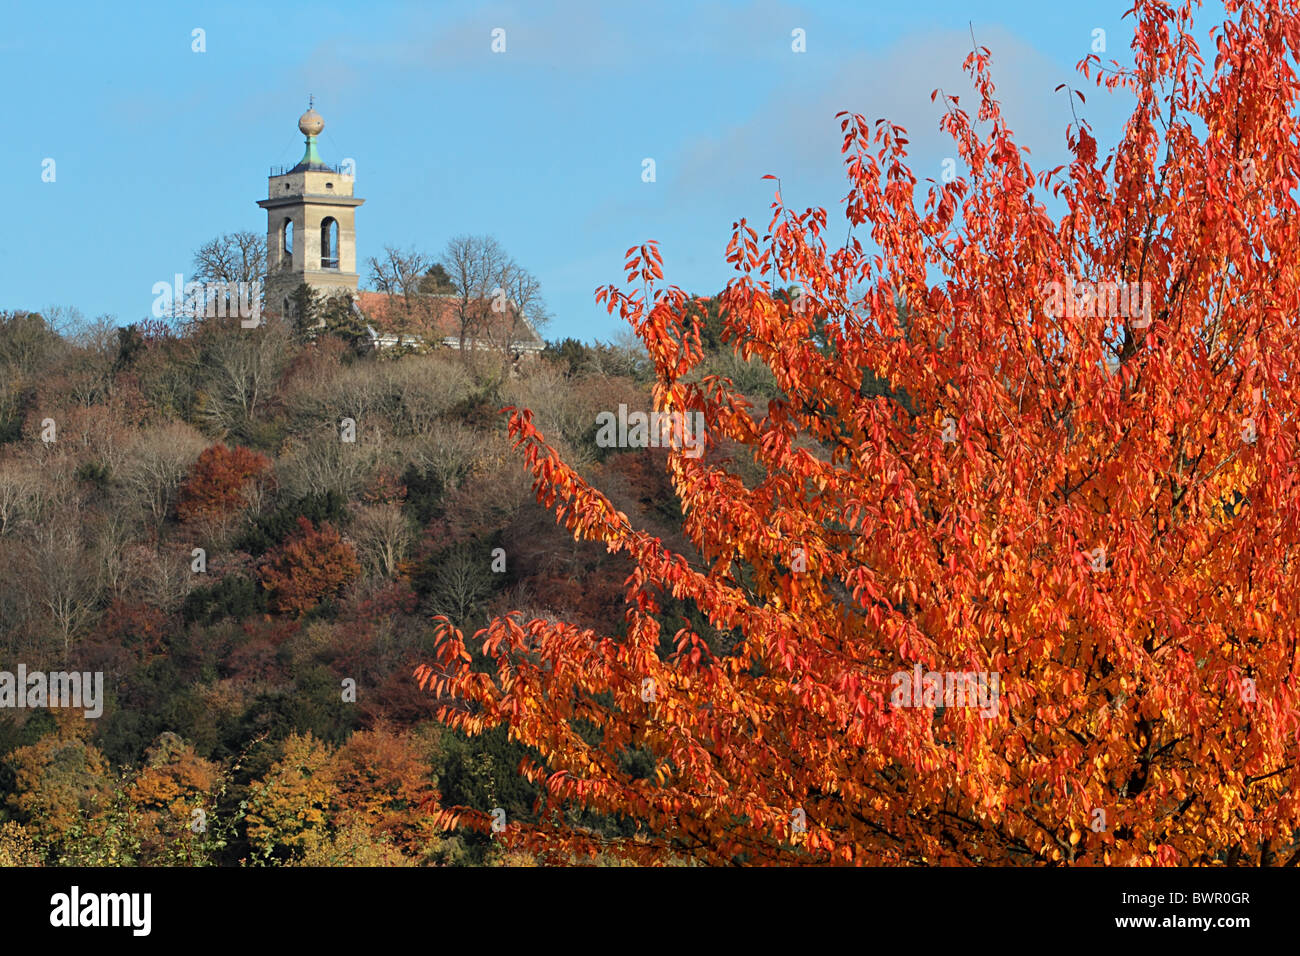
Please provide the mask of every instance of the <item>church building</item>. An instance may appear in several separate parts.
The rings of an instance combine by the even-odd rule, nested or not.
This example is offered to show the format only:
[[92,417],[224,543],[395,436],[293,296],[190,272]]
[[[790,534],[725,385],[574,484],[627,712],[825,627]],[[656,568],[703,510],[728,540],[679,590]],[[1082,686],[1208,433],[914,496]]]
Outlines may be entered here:
[[295,166],[271,168],[267,198],[257,202],[267,213],[267,253],[263,311],[272,316],[291,317],[293,293],[304,283],[325,299],[345,291],[352,296],[354,310],[366,326],[374,349],[406,344],[509,351],[517,357],[541,352],[545,342],[512,302],[503,309],[485,302],[474,302],[474,335],[461,338],[466,304],[453,294],[423,294],[409,298],[358,290],[355,213],[364,200],[354,196],[354,174],[350,168],[323,162],[316,141],[325,125],[321,115],[310,106],[297,123],[306,140],[303,158]]
[[289,316],[290,297],[303,282],[325,297],[344,291],[356,294],[359,278],[356,266],[355,211],[365,200],[353,196],[354,177],[340,166],[326,165],[318,153],[317,138],[325,125],[321,116],[312,107],[299,118],[298,127],[307,140],[303,157],[293,168],[273,167],[269,179],[268,197],[257,204],[268,211],[267,272],[264,283],[264,308],[268,313]]

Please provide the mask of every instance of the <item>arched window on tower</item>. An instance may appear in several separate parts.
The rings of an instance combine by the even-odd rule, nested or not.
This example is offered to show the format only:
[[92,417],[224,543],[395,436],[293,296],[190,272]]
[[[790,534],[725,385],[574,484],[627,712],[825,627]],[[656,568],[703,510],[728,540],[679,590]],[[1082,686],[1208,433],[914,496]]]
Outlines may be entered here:
[[321,269],[339,269],[338,248],[338,223],[333,217],[327,217],[321,223]]
[[291,218],[286,218],[283,223],[282,230],[282,253],[286,266],[292,258],[293,252],[293,222]]

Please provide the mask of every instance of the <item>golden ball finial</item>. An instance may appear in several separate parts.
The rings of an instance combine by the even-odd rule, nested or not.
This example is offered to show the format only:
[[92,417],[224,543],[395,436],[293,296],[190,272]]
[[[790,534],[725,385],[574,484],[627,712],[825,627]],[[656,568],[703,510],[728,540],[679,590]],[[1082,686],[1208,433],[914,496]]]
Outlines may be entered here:
[[298,127],[303,134],[309,136],[314,136],[319,135],[322,130],[324,125],[322,117],[314,109],[310,108],[300,118],[298,122]]

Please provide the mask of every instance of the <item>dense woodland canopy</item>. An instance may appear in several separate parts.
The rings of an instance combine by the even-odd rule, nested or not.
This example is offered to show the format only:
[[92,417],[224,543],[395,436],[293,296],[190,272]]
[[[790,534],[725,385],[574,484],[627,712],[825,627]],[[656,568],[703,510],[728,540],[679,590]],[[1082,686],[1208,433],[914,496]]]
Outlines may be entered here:
[[[337,324],[311,341],[280,321],[245,330],[236,319],[207,318],[184,324],[87,322],[65,310],[0,312],[0,669],[103,671],[106,712],[96,720],[63,710],[0,710],[0,861],[60,863],[478,863],[508,858],[486,836],[443,833],[433,823],[441,804],[504,808],[512,819],[530,819],[536,792],[517,772],[524,750],[501,734],[472,740],[433,721],[435,702],[417,687],[411,672],[435,650],[431,616],[444,615],[471,630],[515,608],[616,628],[621,621],[619,586],[630,567],[597,546],[577,543],[534,501],[528,476],[511,455],[502,406],[526,403],[560,437],[567,453],[669,539],[680,516],[658,452],[621,452],[594,445],[596,412],[622,404],[649,408],[648,363],[634,347],[560,342],[513,373],[492,353],[367,351]],[[718,353],[718,368],[749,376],[757,392],[772,387],[764,368]],[[341,440],[342,419],[355,421],[355,442]],[[54,441],[41,440],[47,419],[55,423]],[[205,570],[195,571],[195,548],[203,549]]]

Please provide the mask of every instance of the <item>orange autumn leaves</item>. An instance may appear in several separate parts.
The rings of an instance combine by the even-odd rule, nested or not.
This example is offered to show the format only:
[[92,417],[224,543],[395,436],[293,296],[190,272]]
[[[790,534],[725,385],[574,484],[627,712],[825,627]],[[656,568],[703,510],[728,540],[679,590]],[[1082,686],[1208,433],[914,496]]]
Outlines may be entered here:
[[247,505],[257,483],[266,481],[271,462],[266,456],[238,446],[232,449],[221,443],[204,449],[180,488],[177,512],[181,520],[190,523],[218,520]]
[[314,608],[322,601],[336,596],[343,587],[358,577],[361,571],[355,548],[328,522],[322,522],[317,528],[309,519],[300,516],[297,520],[297,529],[281,546],[271,553],[268,561],[260,570],[261,583],[270,593],[270,604],[273,609],[301,616]]
[[[711,449],[702,459],[668,456],[692,551],[679,555],[644,533],[554,452],[523,409],[509,423],[542,502],[573,532],[630,558],[625,634],[603,635],[555,621],[500,619],[469,639],[443,623],[437,662],[416,675],[446,702],[442,719],[471,733],[502,724],[539,756],[523,770],[546,786],[537,824],[515,822],[500,836],[552,859],[602,852],[645,862],[1146,865],[1299,862],[1296,561],[1300,556],[1300,508],[1295,487],[1300,391],[1292,366],[1300,350],[1300,278],[1295,191],[1300,182],[1296,110],[1300,15],[1293,4],[1230,3],[1208,68],[1193,37],[1190,9],[1144,2],[1132,8],[1134,67],[1084,60],[1080,71],[1137,102],[1119,143],[1104,154],[1083,120],[1068,125],[1069,164],[1038,173],[1000,112],[984,47],[970,53],[978,123],[948,94],[935,95],[964,176],[920,184],[901,127],[842,114],[850,238],[834,248],[824,210],[792,211],[776,201],[765,233],[738,221],[726,257],[738,273],[720,298],[728,343],[769,366],[784,397],[757,409],[727,380],[691,374],[702,357],[690,296],[668,286],[655,243],[629,250],[628,291],[609,286],[597,296],[633,326],[656,364],[655,408],[704,412]],[[891,674],[922,670],[1000,674],[997,714],[891,704]],[[1067,280],[1151,289],[1150,325],[1096,307],[1048,308],[1049,296]],[[635,836],[613,837],[549,811],[563,806],[636,820]],[[489,807],[449,808],[443,821],[489,829]],[[662,614],[669,597],[691,616]]]

